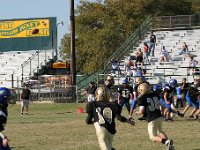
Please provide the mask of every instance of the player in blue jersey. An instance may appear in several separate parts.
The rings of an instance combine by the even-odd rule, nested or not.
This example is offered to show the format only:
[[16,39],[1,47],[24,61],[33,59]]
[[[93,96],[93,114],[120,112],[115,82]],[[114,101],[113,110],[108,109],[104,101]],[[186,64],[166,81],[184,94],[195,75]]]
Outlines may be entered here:
[[[195,113],[199,108],[198,98],[200,97],[200,93],[198,89],[200,86],[200,76],[197,76],[195,79],[194,85],[191,85],[188,89],[186,95],[186,97],[187,105],[183,111],[183,115],[186,115],[184,114],[188,111],[189,107],[191,107],[192,105],[193,108],[191,112],[189,117],[193,119],[197,119],[197,117],[196,117],[197,115],[194,115]],[[198,112],[196,113],[198,114]]]
[[122,108],[124,105],[125,104],[129,114],[130,112],[130,102],[129,102],[130,100],[133,96],[133,88],[129,86],[127,78],[126,80],[125,78],[122,82],[123,86],[119,88],[118,89],[118,94],[119,92],[118,97],[118,103]]
[[0,150],[10,150],[10,146],[9,148],[7,137],[1,132],[4,130],[4,127],[7,121],[8,112],[7,109],[8,105],[8,101],[11,95],[9,89],[8,89],[4,87],[0,87]]
[[170,79],[169,84],[170,85],[165,85],[163,88],[163,96],[165,109],[163,114],[163,118],[164,117],[166,121],[172,121],[171,113],[172,115],[172,113],[176,113],[178,116],[183,117],[183,113],[182,115],[174,106],[174,103],[173,102],[176,96],[176,94],[177,80],[175,79]]
[[126,117],[121,116],[121,108],[116,102],[115,100],[114,103],[112,98],[111,100],[110,94],[111,94],[109,89],[104,86],[100,86],[102,87],[98,87],[96,91],[96,101],[93,101],[87,104],[86,111],[88,115],[86,119],[86,123],[89,124],[93,124],[94,122],[94,125],[96,132],[97,137],[100,149],[103,150],[114,150],[113,146],[112,145],[114,136],[116,132],[115,118],[122,122],[126,122],[132,125],[134,125],[134,122],[131,120],[124,118]]

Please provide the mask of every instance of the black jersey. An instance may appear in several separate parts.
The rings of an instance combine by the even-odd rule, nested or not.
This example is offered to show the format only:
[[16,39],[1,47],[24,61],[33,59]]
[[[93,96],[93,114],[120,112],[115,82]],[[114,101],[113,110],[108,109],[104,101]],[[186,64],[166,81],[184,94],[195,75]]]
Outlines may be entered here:
[[197,98],[200,94],[199,89],[198,91],[198,87],[194,86],[192,86],[188,88],[188,94],[190,97]]
[[30,95],[31,93],[29,89],[23,89],[21,96],[22,99],[29,100],[30,99]]
[[122,88],[118,88],[118,91],[120,95],[120,100],[127,101],[129,101],[130,97],[130,96],[133,92],[133,88],[131,87],[120,87]]
[[94,101],[89,103],[88,103],[86,107],[86,111],[88,114],[87,118],[86,119],[86,123],[88,124],[92,124],[94,122],[98,122],[100,125],[105,127],[111,134],[115,134],[116,133],[115,122],[115,118],[116,116],[118,120],[122,122],[126,122],[127,119],[125,117],[121,116],[121,107],[116,103],[98,101]]
[[138,101],[137,101],[139,106],[144,106],[145,112],[147,116],[147,121],[150,122],[162,116],[160,110],[160,106],[159,95],[155,92],[151,92],[140,96],[139,98],[138,96]]

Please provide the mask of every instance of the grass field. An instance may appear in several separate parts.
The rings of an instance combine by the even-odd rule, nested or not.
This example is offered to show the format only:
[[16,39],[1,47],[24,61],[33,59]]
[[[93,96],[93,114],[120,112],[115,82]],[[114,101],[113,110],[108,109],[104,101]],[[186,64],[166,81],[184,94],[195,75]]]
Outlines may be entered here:
[[[85,107],[85,104],[30,104],[30,110],[28,115],[20,115],[20,105],[9,105],[9,115],[7,124],[6,129],[4,132],[10,140],[10,145],[13,150],[97,150],[99,149],[95,132],[93,125],[86,125],[85,123],[86,113],[77,113],[77,108],[81,106],[81,107]],[[148,137],[147,130],[147,122],[141,122],[136,119],[136,125],[135,127],[116,121],[117,127],[117,133],[114,140],[113,146],[118,150],[166,150],[165,146],[151,142]],[[163,128],[170,138],[174,140],[174,144],[177,150],[200,150],[200,121],[189,121],[183,118],[179,118],[175,117],[174,122],[172,123],[163,122]],[[124,108],[123,115],[128,116],[126,111]]]

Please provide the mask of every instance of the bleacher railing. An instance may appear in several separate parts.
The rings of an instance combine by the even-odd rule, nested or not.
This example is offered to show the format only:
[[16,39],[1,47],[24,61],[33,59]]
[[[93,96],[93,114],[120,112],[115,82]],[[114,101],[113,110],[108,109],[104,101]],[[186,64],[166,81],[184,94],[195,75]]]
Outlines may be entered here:
[[186,15],[170,16],[164,16],[154,17],[153,20],[153,28],[156,29],[160,29],[164,30],[162,29],[178,28],[187,28],[200,26],[200,16],[199,14],[196,14],[192,15]]

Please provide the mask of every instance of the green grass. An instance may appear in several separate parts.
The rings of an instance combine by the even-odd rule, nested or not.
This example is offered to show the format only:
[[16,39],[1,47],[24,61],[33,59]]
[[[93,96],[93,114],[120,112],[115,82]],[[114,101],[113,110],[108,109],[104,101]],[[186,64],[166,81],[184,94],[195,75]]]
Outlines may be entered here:
[[[10,145],[13,150],[97,150],[99,149],[95,132],[93,125],[86,125],[85,122],[86,115],[84,112],[83,114],[77,113],[77,108],[81,106],[81,107],[85,107],[85,104],[31,104],[30,106],[29,115],[20,115],[20,105],[9,105],[9,115],[7,124],[6,129],[4,132],[8,137],[10,141]],[[150,141],[148,136],[147,129],[147,122],[140,122],[136,119],[136,125],[135,127],[116,121],[117,127],[117,133],[114,140],[113,146],[118,150],[164,150],[166,149],[163,145]],[[172,140],[173,138],[176,150],[200,150],[200,141],[199,143],[200,135],[200,121],[188,121],[183,118],[175,118],[175,121],[172,123],[163,122],[163,129]],[[127,116],[126,110],[123,111],[124,115]]]

